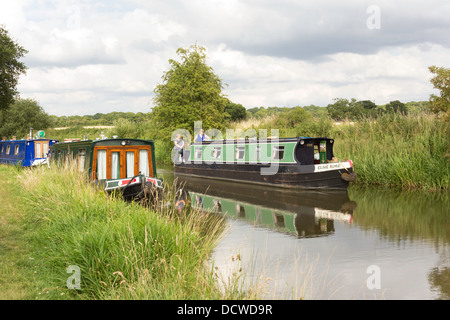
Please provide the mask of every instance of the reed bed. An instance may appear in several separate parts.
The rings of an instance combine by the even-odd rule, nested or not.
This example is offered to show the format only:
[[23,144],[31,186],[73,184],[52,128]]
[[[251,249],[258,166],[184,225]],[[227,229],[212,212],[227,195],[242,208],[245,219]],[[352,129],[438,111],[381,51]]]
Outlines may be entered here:
[[401,187],[409,189],[440,190],[448,190],[450,181],[450,165],[448,156],[450,144],[449,138],[450,134],[449,124],[441,120],[435,115],[423,113],[416,115],[407,115],[398,114],[382,116],[376,119],[362,119],[350,125],[342,125],[333,127],[332,136],[336,138],[335,153],[341,159],[346,157],[353,160],[358,177],[358,185],[379,185]]
[[[47,284],[38,298],[63,299],[243,299],[257,296],[252,290],[219,290],[218,281],[210,260],[211,252],[224,230],[224,220],[216,215],[201,214],[188,206],[180,215],[170,203],[174,199],[169,196],[164,199],[163,209],[148,209],[137,203],[127,203],[117,198],[109,196],[88,182],[84,175],[72,168],[44,167],[23,171],[20,176],[23,192],[29,241],[32,245],[33,258],[36,262],[36,272]],[[68,289],[67,281],[71,274],[66,272],[69,266],[76,266],[80,272],[80,289]]]

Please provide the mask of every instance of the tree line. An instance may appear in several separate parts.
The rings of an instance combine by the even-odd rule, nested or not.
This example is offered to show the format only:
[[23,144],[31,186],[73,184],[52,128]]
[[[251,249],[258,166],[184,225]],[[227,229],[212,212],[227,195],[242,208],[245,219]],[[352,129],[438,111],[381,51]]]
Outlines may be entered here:
[[430,95],[430,101],[410,102],[392,101],[385,105],[377,105],[369,100],[362,100],[338,98],[326,106],[271,107],[246,108],[241,104],[232,101],[222,92],[226,85],[207,63],[206,49],[195,44],[187,49],[179,48],[177,52],[179,60],[169,59],[170,67],[162,76],[162,83],[157,85],[154,90],[154,107],[146,113],[121,112],[97,113],[93,115],[73,116],[62,116],[48,115],[36,100],[28,99],[21,99],[16,88],[20,74],[26,74],[27,67],[19,60],[28,52],[11,39],[7,31],[0,24],[0,136],[25,136],[31,127],[39,129],[93,125],[114,125],[119,121],[127,120],[130,124],[148,122],[152,123],[154,139],[171,140],[171,132],[182,127],[194,135],[194,123],[201,120],[203,129],[214,128],[221,130],[231,123],[251,118],[259,119],[272,115],[284,115],[286,123],[305,120],[305,115],[316,117],[328,117],[334,121],[353,120],[364,118],[374,118],[385,113],[396,113],[405,114],[422,110],[429,110],[436,113],[445,114],[445,120],[450,121],[450,69],[432,66],[428,69],[435,76],[430,80],[434,87],[439,90],[440,95]]

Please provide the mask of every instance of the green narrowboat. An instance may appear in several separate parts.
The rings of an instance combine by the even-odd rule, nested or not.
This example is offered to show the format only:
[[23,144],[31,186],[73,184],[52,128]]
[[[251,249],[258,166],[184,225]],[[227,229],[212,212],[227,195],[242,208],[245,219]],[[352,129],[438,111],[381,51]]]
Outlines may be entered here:
[[205,141],[192,143],[189,149],[184,151],[182,159],[175,161],[174,173],[225,180],[292,188],[321,189],[344,189],[348,187],[349,182],[354,181],[356,177],[351,160],[340,161],[335,157],[333,152],[334,140],[326,137],[313,138],[309,137],[292,138],[242,139]]
[[157,178],[154,142],[151,140],[129,139],[123,139],[115,138],[113,139],[83,140],[77,139],[67,139],[63,142],[58,143],[51,146],[49,156],[51,162],[64,165],[68,165],[69,159],[73,160],[79,170],[85,172],[89,175],[91,181],[101,186],[106,191],[110,193],[116,190],[121,192],[122,197],[126,200],[133,200],[153,197],[155,194],[159,194],[162,189],[162,180]]

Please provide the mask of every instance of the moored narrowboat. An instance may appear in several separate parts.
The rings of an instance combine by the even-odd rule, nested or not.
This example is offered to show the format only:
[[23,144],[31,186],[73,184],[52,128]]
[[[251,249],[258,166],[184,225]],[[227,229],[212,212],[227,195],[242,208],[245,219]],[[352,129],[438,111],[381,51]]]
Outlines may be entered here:
[[65,141],[52,145],[49,156],[52,162],[68,165],[69,159],[75,162],[78,170],[86,172],[92,181],[100,186],[109,193],[116,191],[120,192],[121,196],[126,200],[152,199],[160,194],[163,186],[162,180],[157,178],[154,143],[152,140],[129,139],[123,139],[115,138],[113,139],[89,140],[82,140],[78,139],[72,140],[68,139]]
[[348,187],[349,182],[354,181],[356,177],[351,160],[340,161],[335,157],[333,152],[334,140],[326,137],[313,138],[309,137],[292,138],[242,139],[206,141],[192,143],[189,150],[184,150],[182,160],[175,161],[174,173],[225,180],[292,188],[321,189],[344,189]]
[[13,165],[17,165],[25,167],[32,167],[46,163],[49,149],[53,144],[57,143],[57,140],[39,138],[37,139],[6,140],[0,141],[0,163]]

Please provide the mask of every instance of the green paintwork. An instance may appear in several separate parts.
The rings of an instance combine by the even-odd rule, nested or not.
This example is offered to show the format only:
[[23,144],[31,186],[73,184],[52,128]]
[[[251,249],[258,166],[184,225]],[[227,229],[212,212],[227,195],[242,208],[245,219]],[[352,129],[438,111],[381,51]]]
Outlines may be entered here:
[[[228,143],[225,141],[221,141],[208,144],[191,144],[190,161],[199,161],[201,160],[207,163],[227,163],[231,162],[238,163],[267,163],[275,161],[279,161],[279,163],[296,163],[294,155],[295,147],[297,144],[297,140],[291,141],[268,142],[266,143],[237,141],[232,143]],[[277,148],[282,150],[283,156],[280,160],[273,156],[276,152]],[[200,148],[202,149],[202,157],[196,157],[196,152],[199,152]],[[236,156],[239,150],[243,150],[243,157]],[[258,160],[257,156],[258,147],[261,152]],[[220,155],[215,157],[214,155],[220,150]]]

